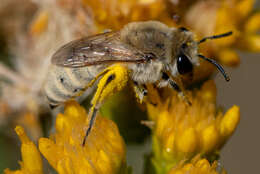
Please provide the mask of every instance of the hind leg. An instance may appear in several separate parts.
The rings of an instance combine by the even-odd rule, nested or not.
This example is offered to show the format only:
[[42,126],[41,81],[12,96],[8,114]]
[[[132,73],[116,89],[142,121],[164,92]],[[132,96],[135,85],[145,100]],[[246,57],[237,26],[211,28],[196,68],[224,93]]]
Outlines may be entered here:
[[96,115],[98,110],[105,99],[117,92],[121,90],[126,86],[128,79],[128,72],[127,68],[119,64],[116,64],[116,65],[109,67],[106,69],[104,74],[99,81],[98,86],[97,84],[97,89],[91,102],[91,106],[88,117],[89,121],[89,125],[86,131],[86,132],[82,145],[84,146],[87,138],[90,133],[95,121]]

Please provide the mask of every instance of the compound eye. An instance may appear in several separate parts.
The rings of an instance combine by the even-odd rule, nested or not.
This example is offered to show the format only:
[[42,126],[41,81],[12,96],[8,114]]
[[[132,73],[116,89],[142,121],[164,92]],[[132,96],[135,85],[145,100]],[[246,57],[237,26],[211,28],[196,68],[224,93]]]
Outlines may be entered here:
[[192,72],[193,68],[193,66],[191,62],[190,61],[187,56],[182,53],[178,55],[177,60],[177,69],[180,74],[185,74],[191,72]]

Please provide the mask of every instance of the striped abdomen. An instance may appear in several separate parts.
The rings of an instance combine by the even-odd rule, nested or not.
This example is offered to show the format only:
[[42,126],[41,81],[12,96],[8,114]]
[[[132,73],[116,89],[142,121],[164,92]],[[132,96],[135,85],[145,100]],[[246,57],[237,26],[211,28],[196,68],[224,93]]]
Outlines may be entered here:
[[76,96],[79,91],[83,90],[88,83],[100,72],[106,67],[103,65],[92,66],[88,66],[80,68],[70,68],[62,67],[54,65],[51,65],[44,86],[44,90],[47,98],[51,106],[55,106],[66,101],[75,96]]

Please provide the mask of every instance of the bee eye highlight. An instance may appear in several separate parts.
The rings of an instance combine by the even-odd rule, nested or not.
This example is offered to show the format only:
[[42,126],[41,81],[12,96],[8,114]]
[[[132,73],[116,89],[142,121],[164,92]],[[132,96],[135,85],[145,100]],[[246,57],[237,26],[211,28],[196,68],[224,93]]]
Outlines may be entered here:
[[192,72],[193,68],[193,66],[191,62],[190,61],[187,56],[182,53],[180,53],[177,58],[177,69],[180,74],[185,74],[191,72]]

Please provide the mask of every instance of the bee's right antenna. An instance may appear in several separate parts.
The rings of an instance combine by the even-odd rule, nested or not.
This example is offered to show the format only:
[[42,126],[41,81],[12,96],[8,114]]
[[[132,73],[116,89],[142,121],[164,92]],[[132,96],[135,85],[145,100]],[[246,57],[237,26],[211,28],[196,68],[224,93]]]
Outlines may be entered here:
[[227,82],[228,80],[229,82],[230,78],[225,71],[223,67],[214,60],[206,57],[202,55],[198,54],[198,58],[199,57],[209,62],[217,67],[220,72],[221,72]]
[[198,43],[199,44],[204,42],[210,39],[216,39],[229,36],[232,35],[233,32],[231,31],[218,35],[215,35],[207,37],[202,38]]

